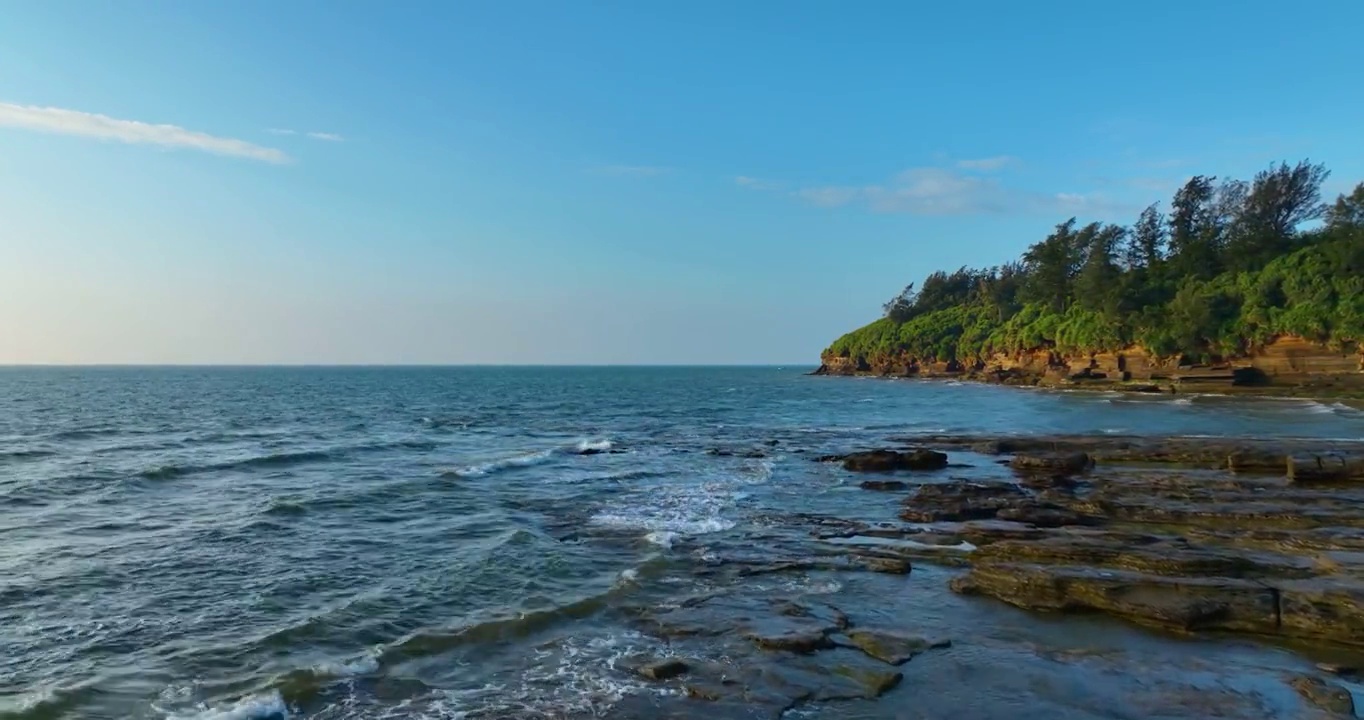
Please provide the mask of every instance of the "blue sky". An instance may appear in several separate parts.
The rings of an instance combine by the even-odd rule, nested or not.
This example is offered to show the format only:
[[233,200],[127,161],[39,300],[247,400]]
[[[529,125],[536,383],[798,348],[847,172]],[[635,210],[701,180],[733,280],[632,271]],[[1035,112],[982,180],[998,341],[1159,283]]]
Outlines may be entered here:
[[0,363],[811,363],[834,336],[876,317],[881,301],[933,269],[1004,263],[1068,216],[1127,222],[1194,173],[1250,177],[1273,160],[1311,158],[1332,167],[1332,194],[1364,179],[1364,95],[1354,90],[1364,58],[1364,2],[1115,3],[691,2],[82,2],[9,3],[0,27]]

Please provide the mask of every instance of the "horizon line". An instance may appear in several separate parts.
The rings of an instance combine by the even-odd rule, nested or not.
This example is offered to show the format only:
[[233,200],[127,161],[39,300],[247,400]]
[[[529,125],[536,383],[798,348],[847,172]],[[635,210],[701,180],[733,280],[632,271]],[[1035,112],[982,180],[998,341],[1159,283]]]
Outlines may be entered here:
[[32,369],[151,368],[224,369],[273,368],[517,368],[772,368],[816,366],[820,364],[806,361],[794,363],[767,362],[763,363],[97,363],[0,363],[0,369]]

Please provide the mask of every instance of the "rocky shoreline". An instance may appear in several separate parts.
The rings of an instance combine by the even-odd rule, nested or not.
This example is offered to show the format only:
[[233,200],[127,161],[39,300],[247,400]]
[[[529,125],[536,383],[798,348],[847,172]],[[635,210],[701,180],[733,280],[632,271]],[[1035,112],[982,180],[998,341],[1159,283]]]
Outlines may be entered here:
[[[763,578],[853,571],[883,577],[907,576],[915,564],[952,568],[946,583],[959,597],[996,601],[1049,617],[1105,615],[1166,634],[1238,636],[1305,652],[1319,669],[1282,675],[1281,684],[1317,717],[1354,717],[1350,685],[1364,668],[1364,444],[1340,441],[1072,436],[940,436],[905,438],[888,447],[810,459],[839,465],[853,487],[880,494],[894,508],[898,523],[805,514],[771,517],[771,524],[796,533],[751,539],[743,547],[708,548],[692,571],[722,589],[676,601],[627,609],[632,627],[669,643],[671,654],[628,659],[624,668],[677,692],[631,699],[627,708],[659,717],[694,717],[701,702],[708,717],[778,717],[803,704],[875,699],[895,688],[905,677],[900,667],[919,655],[953,647],[953,639],[919,634],[904,623],[869,622],[830,603],[789,601],[747,586]],[[1191,700],[1180,700],[1180,717],[1201,716]]]
[[1015,386],[1148,393],[1218,393],[1316,398],[1364,398],[1364,357],[1356,347],[1334,349],[1296,337],[1281,337],[1248,355],[1201,363],[1189,363],[1178,357],[1161,358],[1136,345],[1116,352],[1062,353],[1048,348],[1015,355],[1001,354],[968,362],[935,362],[905,356],[845,357],[825,352],[814,375],[887,377],[960,380]]

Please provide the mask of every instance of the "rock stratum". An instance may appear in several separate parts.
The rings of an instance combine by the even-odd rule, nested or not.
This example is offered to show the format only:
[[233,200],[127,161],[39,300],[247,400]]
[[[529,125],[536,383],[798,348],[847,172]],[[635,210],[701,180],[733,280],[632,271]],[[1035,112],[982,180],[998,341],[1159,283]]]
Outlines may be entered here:
[[1353,345],[1337,349],[1296,336],[1280,337],[1253,352],[1199,364],[1184,363],[1179,357],[1160,358],[1139,345],[1114,352],[1064,353],[1048,349],[1012,354],[999,353],[973,362],[926,362],[905,354],[842,356],[827,350],[814,374],[825,375],[943,378],[967,379],[1015,385],[1112,387],[1149,392],[1208,389],[1255,388],[1264,391],[1298,391],[1306,393],[1364,393],[1364,349]]

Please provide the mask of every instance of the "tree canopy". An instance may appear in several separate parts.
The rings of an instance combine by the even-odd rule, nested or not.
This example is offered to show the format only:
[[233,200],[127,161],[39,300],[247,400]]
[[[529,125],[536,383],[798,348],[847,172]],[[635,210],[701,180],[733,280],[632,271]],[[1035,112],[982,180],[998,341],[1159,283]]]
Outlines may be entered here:
[[1138,344],[1163,357],[1182,355],[1197,359],[1242,354],[1281,335],[1297,335],[1336,347],[1364,341],[1364,182],[1329,204],[1322,203],[1322,185],[1330,173],[1323,165],[1306,161],[1269,167],[1249,182],[1200,175],[1190,178],[1174,195],[1166,212],[1157,203],[1146,208],[1130,227],[1065,219],[1045,238],[1029,246],[1018,262],[990,268],[934,272],[917,285],[911,284],[884,306],[884,317],[837,340],[827,352],[842,357],[910,356],[923,361],[973,361],[997,353],[1013,353],[1048,348],[1068,352],[1102,352]]

